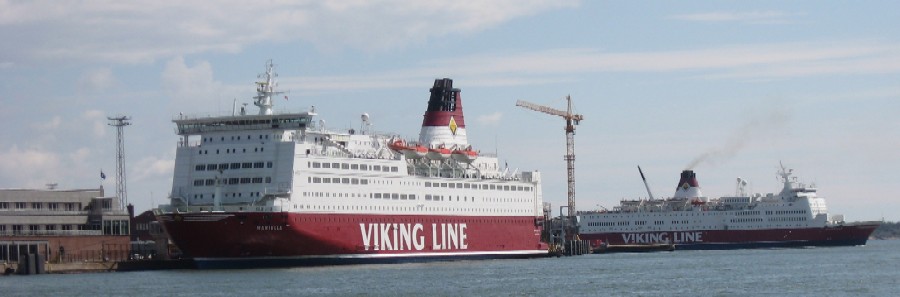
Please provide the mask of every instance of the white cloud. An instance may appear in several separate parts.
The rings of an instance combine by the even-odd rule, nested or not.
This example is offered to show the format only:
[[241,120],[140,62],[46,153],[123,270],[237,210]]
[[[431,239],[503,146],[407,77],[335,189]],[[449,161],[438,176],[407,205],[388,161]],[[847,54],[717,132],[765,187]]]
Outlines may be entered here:
[[42,133],[50,133],[55,132],[56,129],[59,128],[60,124],[61,124],[62,120],[60,116],[54,116],[49,120],[51,121],[46,122],[36,123],[35,126],[38,130],[42,131]]
[[110,68],[101,68],[99,69],[94,69],[83,72],[78,81],[79,89],[90,91],[102,91],[107,89],[114,85],[115,81]]
[[187,65],[182,57],[176,57],[167,62],[161,76],[161,80],[163,88],[172,101],[181,104],[194,102],[198,102],[215,98],[222,92],[223,88],[222,84],[213,79],[213,71],[211,66],[207,61],[202,61],[191,67]]
[[89,122],[92,126],[92,130],[94,138],[101,138],[105,135],[107,128],[107,118],[103,111],[97,110],[88,110],[82,113],[82,119]]
[[503,114],[504,113],[498,112],[500,111],[485,115],[481,115],[476,118],[476,120],[479,124],[486,125],[494,125],[499,124],[502,118]]
[[488,1],[473,0],[447,1],[410,1],[398,0],[366,1],[317,1],[299,2],[265,1],[248,4],[242,1],[174,1],[130,2],[114,1],[64,2],[39,0],[19,2],[0,1],[0,32],[0,38],[18,42],[0,44],[0,51],[17,58],[61,60],[84,60],[129,63],[145,63],[160,59],[206,52],[237,52],[250,45],[267,42],[307,41],[321,48],[351,47],[364,50],[387,50],[445,35],[474,32],[492,27],[515,18],[536,14],[546,10],[576,6],[578,1],[514,0]]
[[896,73],[900,72],[900,44],[851,40],[841,43],[784,43],[737,45],[687,50],[644,52],[610,52],[592,48],[564,48],[534,51],[489,53],[458,57],[437,62],[430,62],[410,68],[386,72],[324,77],[281,77],[282,86],[292,89],[320,91],[334,90],[417,87],[420,81],[433,78],[434,73],[452,74],[456,78],[464,77],[478,86],[500,86],[531,85],[575,81],[584,73],[628,72],[645,73],[685,73],[690,77],[702,79],[716,79],[765,80],[826,75],[850,75]]
[[671,19],[702,22],[740,22],[756,24],[783,24],[791,22],[791,18],[801,14],[790,13],[779,11],[750,11],[748,12],[713,12],[675,15],[668,17]]
[[56,153],[38,148],[31,148],[21,149],[14,145],[4,151],[0,151],[0,180],[8,186],[20,188],[43,188],[46,182],[56,182],[61,175],[60,157]]
[[140,181],[157,178],[169,178],[174,173],[174,156],[164,156],[162,157],[150,156],[137,161],[134,166],[134,177],[127,177],[131,181]]

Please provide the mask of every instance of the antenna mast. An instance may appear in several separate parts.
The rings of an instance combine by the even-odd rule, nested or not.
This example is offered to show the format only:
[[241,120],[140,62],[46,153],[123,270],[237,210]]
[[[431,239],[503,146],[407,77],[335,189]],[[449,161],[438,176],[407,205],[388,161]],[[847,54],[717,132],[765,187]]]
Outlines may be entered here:
[[124,157],[124,126],[132,125],[128,121],[132,119],[127,116],[120,116],[116,117],[108,117],[109,125],[117,128],[117,147],[116,160],[117,164],[116,181],[116,195],[118,196],[120,203],[120,207],[124,207],[127,203],[126,188]]

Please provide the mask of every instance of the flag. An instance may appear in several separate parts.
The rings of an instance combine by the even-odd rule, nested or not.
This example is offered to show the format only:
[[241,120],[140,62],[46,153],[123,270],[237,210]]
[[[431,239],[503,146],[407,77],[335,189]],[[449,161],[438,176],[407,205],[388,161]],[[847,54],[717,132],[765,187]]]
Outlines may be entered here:
[[101,179],[105,180],[106,176],[102,171],[101,169],[100,175]]

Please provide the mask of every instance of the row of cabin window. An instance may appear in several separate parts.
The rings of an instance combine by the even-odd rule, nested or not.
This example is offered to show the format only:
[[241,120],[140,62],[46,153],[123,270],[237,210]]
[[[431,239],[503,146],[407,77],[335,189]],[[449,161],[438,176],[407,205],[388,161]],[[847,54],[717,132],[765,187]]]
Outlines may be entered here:
[[352,170],[371,171],[394,172],[399,172],[399,167],[395,166],[379,165],[357,164],[345,163],[339,163],[335,162],[331,163],[309,162],[308,166],[312,168],[318,168]]
[[376,199],[380,199],[403,200],[416,200],[416,195],[414,194],[409,194],[387,193],[373,193],[372,198]]
[[[18,224],[10,225],[10,233],[14,235],[39,235],[39,231],[55,231],[60,230],[64,231],[81,230],[103,230],[103,234],[108,235],[124,235],[129,234],[129,221],[125,220],[105,220],[100,224],[81,224],[77,225],[65,224],[50,224],[40,225],[36,224],[24,225]],[[7,225],[0,225],[0,233],[7,233]]]
[[348,178],[336,178],[338,177],[333,178],[323,177],[325,178],[317,177],[310,177],[307,182],[314,183],[330,183],[341,184],[364,185],[368,185],[369,181],[368,179]]
[[761,222],[764,220],[761,218],[739,218],[735,219],[731,219],[730,221],[733,223],[755,222]]
[[739,211],[734,213],[736,214],[734,215],[738,216],[755,215],[760,215],[760,211]]
[[[48,210],[55,211],[60,210],[60,205],[63,206],[65,211],[76,211],[80,210],[81,203],[61,203],[52,202],[46,203],[46,207]],[[19,210],[28,209],[28,202],[12,202],[15,210]],[[35,210],[39,210],[43,209],[45,203],[39,202],[31,202],[31,209]],[[10,202],[0,202],[0,210],[5,210],[10,209]]]
[[[237,149],[226,149],[226,154],[237,153]],[[198,150],[198,154],[209,154],[209,150]],[[263,152],[264,148],[262,147],[258,147],[260,148],[254,148],[254,152]],[[220,154],[220,149],[216,149],[214,154]],[[243,153],[247,153],[247,149],[243,147],[242,151]]]
[[[232,178],[222,179],[222,184],[228,185],[229,184],[233,185],[236,184],[247,184],[254,183],[252,184],[267,183],[271,183],[271,177],[245,177],[241,178]],[[194,186],[215,186],[215,179],[196,179],[193,183]]]
[[504,191],[532,191],[532,188],[527,186],[518,186],[486,184],[457,183],[449,183],[425,182],[425,187],[435,187],[467,189],[495,190]]
[[770,221],[805,221],[808,219],[805,217],[772,217],[767,219]]
[[[203,138],[202,137],[202,142],[213,142],[214,138],[212,137],[205,138],[207,137]],[[269,135],[258,135],[258,136],[260,140],[265,139],[269,139]],[[241,136],[230,136],[230,140],[241,140]],[[251,135],[247,135],[246,139],[249,140],[252,138]],[[220,141],[225,141],[224,137],[220,137]]]
[[[416,200],[416,194],[383,193],[373,193],[369,195],[360,194],[360,197],[370,197],[374,199],[406,200]],[[424,196],[426,201],[443,201],[445,200],[443,195],[431,195],[429,194]],[[342,193],[335,193],[335,197],[350,197],[355,197],[355,194],[351,195]],[[328,197],[331,195],[324,195],[320,193],[312,195],[315,197]],[[463,197],[463,201],[468,201],[475,202],[475,196],[470,201],[467,196]],[[344,183],[347,178],[333,178],[332,181],[340,180]],[[367,180],[364,179],[360,180],[360,184],[366,184]],[[448,197],[447,201],[452,201],[452,197]],[[322,178],[323,181],[329,178]],[[459,201],[459,196],[457,196],[457,201]],[[513,202],[510,198],[508,202]],[[307,194],[304,191],[304,196]]]
[[[617,221],[615,222],[592,222],[588,223],[588,226],[629,226],[633,223],[630,221]],[[689,220],[684,220],[682,221],[671,221],[671,224],[689,224]],[[641,226],[646,225],[647,221],[634,221],[634,225]],[[654,225],[662,225],[666,222],[662,221],[654,221]]]
[[774,211],[775,216],[776,215],[793,214],[805,214],[806,212],[806,210],[790,210],[786,211]]
[[254,162],[232,163],[210,164],[201,164],[195,165],[195,171],[204,171],[227,170],[245,169],[254,168],[272,168],[274,163],[270,161],[268,162]]
[[[223,196],[227,198],[228,197],[242,197],[242,192],[226,192],[228,193],[223,193]],[[261,192],[250,192],[248,193],[249,197],[259,197],[261,196]],[[194,194],[193,197],[195,199],[203,199],[205,198],[205,194]],[[215,193],[211,194],[211,198],[215,198]]]

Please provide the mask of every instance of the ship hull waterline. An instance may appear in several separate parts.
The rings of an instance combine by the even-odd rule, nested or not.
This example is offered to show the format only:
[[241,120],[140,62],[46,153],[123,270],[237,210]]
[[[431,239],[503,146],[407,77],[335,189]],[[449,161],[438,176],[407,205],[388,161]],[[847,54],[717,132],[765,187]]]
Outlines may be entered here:
[[818,228],[792,228],[753,230],[695,230],[673,231],[619,232],[579,234],[581,239],[590,241],[594,246],[602,242],[611,245],[646,244],[663,244],[670,243],[675,245],[677,250],[719,250],[761,248],[780,248],[830,246],[856,246],[865,245],[870,234],[878,227],[878,223],[822,227]]
[[208,212],[204,213],[179,213],[158,215],[159,220],[177,246],[202,269],[276,267],[423,262],[486,259],[514,259],[543,257],[548,256],[547,245],[540,242],[540,231],[533,217],[493,217],[418,215],[388,215],[274,212]]

